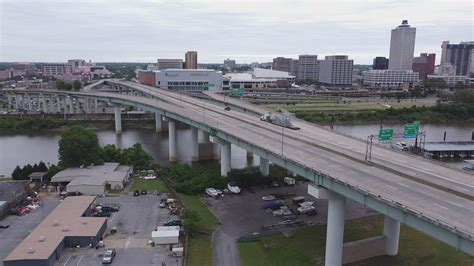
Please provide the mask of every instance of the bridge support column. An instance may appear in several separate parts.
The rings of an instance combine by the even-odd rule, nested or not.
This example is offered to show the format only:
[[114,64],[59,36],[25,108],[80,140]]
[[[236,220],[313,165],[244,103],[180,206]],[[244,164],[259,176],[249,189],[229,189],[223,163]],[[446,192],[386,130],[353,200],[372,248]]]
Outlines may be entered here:
[[89,98],[84,98],[85,106],[85,108],[86,114],[90,113],[89,100]]
[[74,114],[74,110],[73,99],[72,97],[69,97],[69,103],[70,113],[73,114]]
[[202,130],[200,132],[199,138],[199,142],[202,143],[209,143],[209,133]]
[[41,98],[42,102],[43,113],[46,113],[47,111],[46,100],[46,96],[43,94],[41,94]]
[[19,96],[17,95],[13,96],[15,97],[15,109],[18,110],[19,108]]
[[28,105],[28,110],[31,111],[32,109],[32,100],[30,95],[28,93],[27,97]]
[[116,135],[117,134],[121,134],[122,132],[121,114],[121,111],[120,106],[115,106],[114,109],[115,128]]
[[269,174],[269,160],[264,158],[260,157],[260,167],[259,165],[260,172],[262,175],[263,176],[268,176]]
[[343,243],[344,230],[345,212],[345,198],[344,198],[333,193],[331,193],[331,197],[329,197],[328,202],[328,212],[327,229],[326,244],[325,265],[342,265]]
[[96,113],[98,113],[98,101],[96,97],[94,100],[94,113],[98,114]]
[[169,161],[172,162],[176,162],[177,160],[177,128],[176,121],[170,119],[168,120],[168,124],[169,130],[168,128],[169,138]]
[[199,147],[198,134],[198,130],[196,127],[192,127],[191,125],[191,148],[192,162],[196,162],[199,161]]
[[386,255],[394,256],[398,254],[399,241],[400,231],[400,222],[388,216],[384,216],[384,235],[385,235],[387,239],[386,246]]
[[54,111],[54,99],[53,95],[50,95],[49,98],[49,113],[53,113]]
[[7,94],[8,108],[9,109],[10,109],[12,104],[12,100],[10,94]]
[[246,151],[246,158],[249,159],[253,159],[253,155],[254,155],[252,152],[248,151]]
[[162,116],[158,113],[156,111],[155,116],[155,130],[157,133],[160,132],[166,131],[163,128],[163,124],[164,124],[162,120]]
[[221,164],[221,176],[227,176],[231,169],[231,145],[229,142],[222,140],[221,140],[219,144],[220,144],[221,158],[220,162]]

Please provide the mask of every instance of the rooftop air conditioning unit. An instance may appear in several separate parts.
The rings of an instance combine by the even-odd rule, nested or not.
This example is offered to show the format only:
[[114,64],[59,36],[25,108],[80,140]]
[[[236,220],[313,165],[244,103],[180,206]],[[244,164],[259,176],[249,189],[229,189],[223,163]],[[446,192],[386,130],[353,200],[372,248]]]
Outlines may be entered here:
[[69,229],[66,225],[62,230],[64,232],[70,231],[69,230]]
[[44,242],[45,241],[45,237],[44,236],[40,236],[38,240],[38,242]]
[[28,254],[32,254],[36,251],[34,249],[30,247],[31,248],[28,248],[27,252]]
[[59,225],[59,221],[58,220],[54,220],[53,222],[53,226],[58,226]]

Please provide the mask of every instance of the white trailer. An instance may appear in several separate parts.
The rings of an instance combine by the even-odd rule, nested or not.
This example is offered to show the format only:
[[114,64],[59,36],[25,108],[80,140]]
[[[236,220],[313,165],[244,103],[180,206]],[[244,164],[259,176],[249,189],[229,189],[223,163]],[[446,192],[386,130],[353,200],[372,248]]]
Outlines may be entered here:
[[158,226],[156,231],[151,232],[152,241],[156,244],[155,245],[178,244],[179,242],[179,235],[180,227],[178,226]]

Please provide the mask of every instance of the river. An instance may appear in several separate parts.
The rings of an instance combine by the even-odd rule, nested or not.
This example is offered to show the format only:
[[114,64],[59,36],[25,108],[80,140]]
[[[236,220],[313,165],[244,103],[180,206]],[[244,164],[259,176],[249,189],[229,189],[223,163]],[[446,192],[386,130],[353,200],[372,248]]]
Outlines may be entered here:
[[[0,135],[0,175],[10,176],[14,168],[18,165],[22,166],[29,163],[32,164],[42,161],[46,163],[56,164],[58,161],[57,153],[60,134],[55,132],[30,135],[25,134],[7,135]],[[168,164],[168,133],[155,133],[154,130],[146,129],[127,129],[120,135],[116,135],[112,130],[102,130],[96,131],[101,145],[114,144],[120,148],[126,148],[131,146],[136,143],[141,143],[144,149],[151,154],[156,161],[162,164]],[[446,131],[446,141],[470,141],[474,128],[470,127],[422,125],[420,131],[426,131],[426,137],[427,141],[443,141],[444,133]],[[334,127],[335,131],[362,139],[366,139],[369,134],[377,134],[380,127],[379,125],[338,125]],[[178,132],[178,141],[177,158],[179,162],[189,163],[191,160],[191,155],[187,149],[190,145],[190,129],[180,129]],[[258,160],[255,155],[253,160],[247,160],[245,150],[236,146],[232,146],[232,168],[242,168],[247,166],[258,165]],[[403,129],[403,125],[384,125],[384,128],[395,128],[395,134],[401,133]],[[454,163],[456,166],[460,163]]]

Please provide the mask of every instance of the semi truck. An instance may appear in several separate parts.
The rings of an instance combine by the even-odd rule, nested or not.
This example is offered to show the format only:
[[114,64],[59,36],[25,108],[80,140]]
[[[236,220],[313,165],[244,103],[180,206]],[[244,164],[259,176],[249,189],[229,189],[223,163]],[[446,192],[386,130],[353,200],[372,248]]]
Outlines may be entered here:
[[272,115],[271,111],[261,116],[261,121],[269,122],[270,123],[287,128],[294,130],[299,130],[300,128],[293,125],[289,116],[281,115]]

